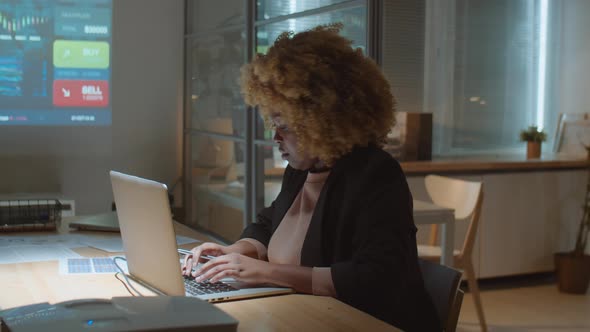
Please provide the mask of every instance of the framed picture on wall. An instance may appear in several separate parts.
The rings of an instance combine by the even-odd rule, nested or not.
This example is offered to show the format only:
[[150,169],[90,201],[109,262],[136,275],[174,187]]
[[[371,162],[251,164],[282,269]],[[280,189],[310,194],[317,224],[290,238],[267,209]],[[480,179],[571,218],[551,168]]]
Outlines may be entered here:
[[564,155],[586,158],[587,156],[587,152],[585,146],[590,146],[590,113],[560,113],[554,143],[554,153]]

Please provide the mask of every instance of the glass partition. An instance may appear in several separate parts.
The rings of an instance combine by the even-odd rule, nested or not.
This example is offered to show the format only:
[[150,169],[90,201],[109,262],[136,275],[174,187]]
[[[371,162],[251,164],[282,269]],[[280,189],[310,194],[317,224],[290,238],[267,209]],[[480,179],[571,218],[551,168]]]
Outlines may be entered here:
[[319,8],[340,3],[347,2],[347,0],[290,0],[286,1],[266,0],[258,0],[256,3],[257,17],[256,15],[257,20],[264,20],[272,18],[296,13]]
[[197,134],[192,137],[192,168],[191,172],[192,178],[192,225],[204,228],[229,241],[235,241],[239,236],[244,226],[245,195],[244,170],[245,144],[243,143],[202,134]]
[[196,1],[187,1],[187,34],[200,34],[205,31],[218,30],[234,26],[244,26],[246,22],[246,5],[247,1],[225,0],[205,1]]
[[192,70],[190,74],[189,87],[191,111],[191,128],[206,131],[211,131],[224,134],[245,136],[245,126],[244,122],[245,108],[239,86],[239,78],[240,68],[245,62],[245,32],[243,28],[214,33],[191,41],[189,46],[188,57]]
[[353,41],[353,47],[362,49],[366,54],[367,40],[367,17],[366,5],[360,5],[357,7],[345,8],[313,15],[289,19],[259,26],[256,32],[256,53],[265,53],[270,45],[272,45],[279,34],[285,31],[292,31],[296,33],[307,30],[319,25],[339,22],[344,24],[341,34]]
[[262,195],[265,207],[270,205],[275,199],[280,191],[284,170],[288,163],[281,158],[281,154],[278,150],[278,146],[274,145],[259,145],[257,149],[263,150],[264,158],[263,169],[264,167],[264,186],[262,191]]

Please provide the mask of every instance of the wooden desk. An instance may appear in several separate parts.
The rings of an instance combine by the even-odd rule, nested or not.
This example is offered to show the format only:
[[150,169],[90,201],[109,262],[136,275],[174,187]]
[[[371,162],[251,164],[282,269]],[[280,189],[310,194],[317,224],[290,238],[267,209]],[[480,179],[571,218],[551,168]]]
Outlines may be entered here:
[[[238,331],[272,331],[276,330],[319,331],[363,330],[372,331],[399,331],[399,330],[365,313],[332,298],[297,294],[287,295],[215,304],[239,321]],[[42,302],[52,303],[85,298],[110,298],[116,296],[130,296],[124,286],[112,275],[59,275],[57,261],[11,264],[0,264],[0,308],[5,309],[18,306]],[[188,236],[202,240],[212,240],[177,222],[175,226],[178,235]],[[78,248],[73,250],[85,257],[109,256],[111,254],[92,248]],[[136,284],[136,287],[144,294],[151,294],[148,290]],[[60,228],[60,233],[67,232],[67,220]],[[195,244],[187,244],[182,247],[192,248]]]

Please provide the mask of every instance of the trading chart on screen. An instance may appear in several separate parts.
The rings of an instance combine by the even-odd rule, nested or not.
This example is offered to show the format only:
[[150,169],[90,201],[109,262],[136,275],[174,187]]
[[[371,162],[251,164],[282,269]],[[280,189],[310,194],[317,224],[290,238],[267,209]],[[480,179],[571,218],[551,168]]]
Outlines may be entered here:
[[111,125],[111,106],[112,4],[111,0],[65,1],[50,0],[1,0],[0,5],[0,125]]

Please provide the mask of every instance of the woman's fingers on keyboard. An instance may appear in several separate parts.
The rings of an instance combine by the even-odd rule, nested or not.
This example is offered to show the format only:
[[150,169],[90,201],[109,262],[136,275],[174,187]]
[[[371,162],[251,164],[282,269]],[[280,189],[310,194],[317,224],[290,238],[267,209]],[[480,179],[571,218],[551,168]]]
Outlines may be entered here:
[[183,274],[188,275],[189,275],[199,262],[199,259],[195,259],[195,257],[200,257],[200,254],[202,250],[200,247],[196,247],[191,250],[191,254],[189,254],[185,255],[185,259],[183,267]]
[[204,274],[209,270],[213,268],[218,265],[226,263],[226,256],[228,255],[224,255],[220,256],[214,257],[213,258],[198,266],[194,272],[193,270],[192,276],[196,277],[202,274]]
[[183,267],[183,274],[188,275],[192,272],[193,277],[196,273],[191,270],[201,268],[201,266],[197,267],[197,265],[201,263],[205,264],[217,257],[224,254],[224,249],[225,247],[215,243],[205,242],[191,250],[191,254],[186,255]]
[[183,275],[187,275],[191,272],[192,262],[192,255],[186,255],[185,258],[184,263],[182,267],[182,271]]
[[183,267],[183,274],[186,275],[190,275],[191,271],[195,268],[199,261],[199,259],[195,259],[195,257],[200,257],[202,250],[201,246],[197,246],[191,250],[191,254],[189,254],[185,255],[185,259]]

